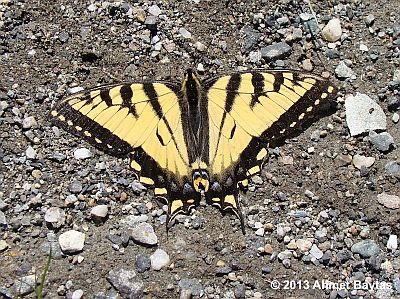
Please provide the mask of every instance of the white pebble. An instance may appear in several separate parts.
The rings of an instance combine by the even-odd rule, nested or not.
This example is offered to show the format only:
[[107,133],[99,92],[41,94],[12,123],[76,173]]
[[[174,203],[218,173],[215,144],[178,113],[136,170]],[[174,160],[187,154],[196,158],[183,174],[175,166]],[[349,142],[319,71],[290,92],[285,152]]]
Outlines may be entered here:
[[387,248],[390,250],[395,251],[398,247],[398,240],[397,235],[390,235],[387,243]]
[[85,148],[79,148],[74,151],[74,155],[75,159],[83,159],[90,158],[92,155],[89,149]]
[[163,250],[161,249],[157,249],[150,257],[151,262],[151,266],[153,270],[159,270],[164,267],[168,265],[169,265],[170,261],[169,255]]
[[75,230],[70,230],[60,235],[58,240],[61,248],[64,253],[74,253],[79,252],[83,249],[85,240],[85,234]]

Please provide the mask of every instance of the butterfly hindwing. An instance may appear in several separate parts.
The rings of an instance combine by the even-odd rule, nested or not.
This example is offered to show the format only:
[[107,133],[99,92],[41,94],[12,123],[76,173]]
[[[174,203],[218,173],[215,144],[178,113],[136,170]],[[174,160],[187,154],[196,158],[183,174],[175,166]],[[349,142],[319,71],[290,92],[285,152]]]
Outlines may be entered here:
[[[167,199],[172,216],[191,205],[186,201],[182,192],[184,184],[190,178],[187,141],[183,129],[182,118],[178,117],[181,113],[179,102],[178,88],[161,83],[127,83],[96,88],[71,95],[53,107],[50,114],[54,123],[83,138],[98,148],[109,154],[120,156],[129,154],[131,167],[139,176],[140,182],[155,188],[155,195]],[[177,186],[171,190],[171,185]]]

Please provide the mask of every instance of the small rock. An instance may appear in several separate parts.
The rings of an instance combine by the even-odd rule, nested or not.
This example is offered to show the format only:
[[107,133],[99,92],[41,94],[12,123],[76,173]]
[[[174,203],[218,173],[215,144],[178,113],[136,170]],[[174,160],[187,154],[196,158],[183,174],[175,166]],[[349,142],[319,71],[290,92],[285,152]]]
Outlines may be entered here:
[[74,155],[75,159],[86,159],[91,157],[92,155],[89,149],[85,148],[79,148],[74,151]]
[[313,244],[312,243],[312,242],[306,239],[297,239],[296,242],[297,248],[301,251],[299,252],[305,253],[310,250]]
[[198,64],[196,69],[198,73],[204,73],[205,69],[204,70],[204,65],[201,63]]
[[73,181],[69,186],[69,191],[72,193],[77,194],[81,192],[83,188],[81,182],[79,181]]
[[161,249],[157,249],[150,257],[151,262],[151,266],[153,270],[159,270],[164,267],[169,265],[170,261],[169,255],[163,250]]
[[81,299],[83,295],[84,291],[83,293],[83,290],[79,289],[77,290],[76,290],[72,293],[71,298],[72,299]]
[[142,273],[150,269],[151,265],[151,259],[144,255],[137,255],[136,258],[136,266],[139,273]]
[[311,255],[317,259],[321,259],[323,255],[323,252],[314,244],[313,244],[310,250],[310,255]]
[[71,254],[79,252],[83,250],[85,239],[85,234],[75,230],[71,230],[66,232],[65,232],[60,235],[58,240],[61,248],[63,252],[67,254]]
[[400,165],[395,161],[389,161],[385,166],[385,170],[389,173],[393,175],[399,173],[400,171]]
[[69,38],[69,36],[68,32],[63,31],[62,33],[61,31],[58,37],[59,40],[63,43],[67,42]]
[[204,52],[206,48],[206,46],[202,43],[198,41],[195,43],[195,45],[196,49],[201,52]]
[[261,60],[262,56],[261,51],[251,51],[249,54],[249,58],[250,62],[255,63],[259,62]]
[[388,98],[388,102],[387,106],[389,111],[392,112],[397,111],[400,107],[400,96],[396,96],[398,97],[390,97]]
[[394,123],[398,123],[400,119],[400,115],[398,113],[394,113],[392,117],[393,124]]
[[377,199],[379,203],[383,205],[387,208],[394,209],[399,209],[400,207],[400,197],[396,195],[390,195],[386,193],[380,193],[382,194],[378,194]]
[[36,154],[37,154],[35,150],[34,151],[33,147],[29,146],[28,147],[25,152],[26,157],[31,160],[35,159],[36,158]]
[[353,70],[349,67],[348,67],[344,61],[340,61],[336,68],[335,69],[335,73],[339,79],[342,79],[351,78],[354,74]]
[[375,158],[373,157],[368,157],[356,154],[353,158],[352,160],[353,164],[357,169],[361,169],[363,167],[369,168],[370,167],[375,163]]
[[0,252],[2,252],[6,250],[9,246],[9,244],[4,240],[0,240]]
[[349,250],[345,249],[337,252],[336,257],[339,263],[340,262],[342,264],[351,259],[352,255],[352,254]]
[[293,165],[294,162],[293,157],[285,155],[286,156],[280,156],[278,159],[278,163],[280,163],[284,165]]
[[311,72],[313,69],[313,65],[310,59],[305,59],[302,63],[302,68],[307,71]]
[[377,256],[379,253],[379,247],[375,242],[375,241],[370,239],[366,239],[354,244],[351,248],[352,253],[359,253],[361,257],[365,258],[369,258],[373,256]]
[[292,50],[290,46],[285,42],[281,42],[261,48],[261,56],[265,59],[272,61],[286,57],[290,54]]
[[279,257],[277,258],[281,261],[288,259],[290,259],[291,258],[293,254],[292,255],[292,251],[288,250],[283,250],[285,251],[280,252],[277,257]]
[[385,132],[379,133],[379,134],[373,131],[370,131],[369,136],[369,141],[373,144],[375,148],[382,152],[387,152],[391,147],[394,143],[394,139],[393,138],[389,133]]
[[199,280],[194,278],[192,279],[191,279],[184,278],[179,281],[179,286],[181,289],[182,290],[186,290],[186,291],[190,290],[192,296],[201,296],[203,293],[203,287]]
[[323,37],[329,42],[335,42],[339,40],[341,38],[342,32],[340,21],[338,18],[332,18],[323,29],[322,32]]
[[352,161],[352,157],[349,155],[344,155],[340,154],[335,157],[334,162],[336,166],[342,167],[350,165]]
[[155,245],[158,243],[158,239],[154,231],[153,227],[149,224],[145,222],[141,223],[140,223],[135,227],[133,228],[131,233],[131,237],[133,240],[142,244],[151,245]]
[[154,16],[159,16],[161,14],[161,10],[157,5],[153,5],[149,7],[148,10],[149,13]]
[[390,250],[395,251],[398,247],[398,240],[397,235],[390,235],[387,242],[387,248]]
[[139,299],[143,298],[144,284],[142,280],[138,277],[135,271],[131,270],[120,269],[118,270],[111,270],[106,277],[113,287],[120,292],[123,298],[135,299]]
[[346,121],[350,131],[351,136],[355,136],[364,133],[374,130],[386,130],[386,116],[382,108],[373,100],[368,96],[364,94],[357,93],[355,97],[351,95],[347,97],[345,101],[346,115]]
[[105,221],[103,220],[107,217],[108,211],[108,206],[106,205],[99,205],[95,206],[91,209],[90,214],[93,220],[98,221]]
[[37,125],[37,123],[34,117],[33,116],[29,116],[29,117],[24,118],[22,123],[22,127],[25,129],[29,129],[33,127],[36,127]]
[[256,45],[258,41],[261,36],[261,34],[260,32],[249,27],[245,27],[243,30],[244,37],[243,38],[242,48],[241,49],[242,53],[246,54],[250,52],[254,47],[254,45]]
[[185,28],[183,27],[181,27],[178,32],[179,32],[179,33],[183,38],[190,39],[192,36],[190,32]]
[[372,26],[375,20],[375,19],[374,15],[370,14],[365,18],[365,22],[368,27]]
[[34,291],[36,284],[37,279],[35,275],[30,275],[19,278],[15,281],[12,288],[14,293],[20,295],[18,296],[23,296],[28,294]]
[[51,224],[52,227],[59,228],[65,223],[65,213],[63,209],[56,207],[50,207],[46,212],[44,218],[47,223]]

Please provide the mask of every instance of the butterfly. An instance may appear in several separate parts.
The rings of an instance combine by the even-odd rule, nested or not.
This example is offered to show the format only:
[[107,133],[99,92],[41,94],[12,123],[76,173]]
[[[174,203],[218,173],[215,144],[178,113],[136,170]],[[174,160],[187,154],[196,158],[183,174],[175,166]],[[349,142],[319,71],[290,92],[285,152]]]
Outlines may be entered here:
[[55,104],[50,113],[53,123],[83,138],[96,147],[108,154],[125,157],[129,156],[131,167],[141,183],[154,188],[154,195],[165,199],[168,205],[167,229],[172,225],[174,217],[180,213],[188,214],[192,207],[198,206],[203,196],[207,203],[218,207],[223,211],[233,212],[239,219],[244,233],[244,221],[240,207],[239,190],[246,191],[251,176],[260,172],[268,153],[267,149],[277,141],[290,136],[306,122],[318,118],[322,107],[332,103],[337,94],[337,88],[326,79],[316,75],[292,70],[258,70],[227,75],[201,81],[193,71],[188,69],[181,84],[166,82],[123,83],[97,87],[73,94]]

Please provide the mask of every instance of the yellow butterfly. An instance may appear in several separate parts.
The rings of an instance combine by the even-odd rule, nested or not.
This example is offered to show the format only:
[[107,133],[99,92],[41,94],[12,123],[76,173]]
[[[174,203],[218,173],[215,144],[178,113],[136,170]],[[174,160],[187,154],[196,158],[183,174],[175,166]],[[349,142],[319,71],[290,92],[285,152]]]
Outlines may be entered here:
[[259,172],[262,164],[267,155],[267,147],[276,141],[290,135],[306,121],[318,116],[319,108],[336,98],[337,90],[328,80],[312,74],[289,70],[260,70],[235,74],[209,79],[201,83],[198,77],[189,69],[186,73],[181,85],[166,82],[126,83],[98,87],[68,96],[53,107],[50,114],[54,123],[67,130],[84,138],[98,148],[109,154],[120,156],[130,155],[130,165],[137,174],[141,183],[154,187],[155,196],[165,198],[168,204],[167,229],[177,213],[188,213],[191,208],[198,205],[203,195],[208,203],[217,206],[224,211],[231,210],[239,217],[243,230],[244,224],[239,201],[239,189],[246,190],[249,177]]

